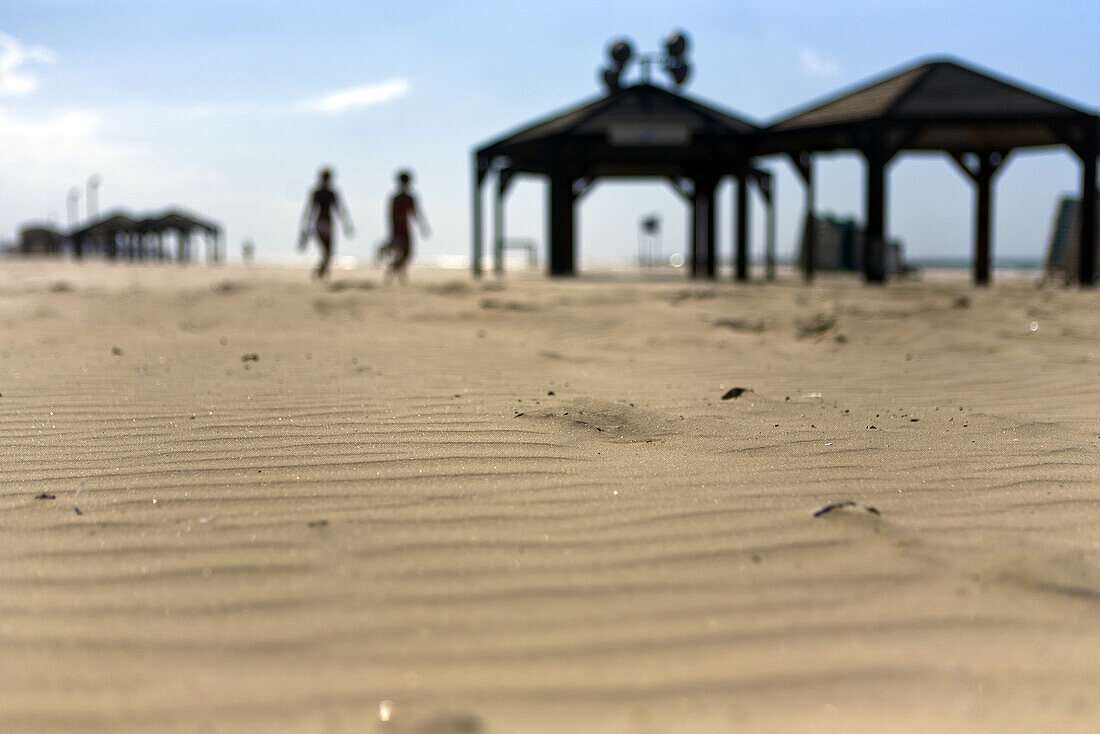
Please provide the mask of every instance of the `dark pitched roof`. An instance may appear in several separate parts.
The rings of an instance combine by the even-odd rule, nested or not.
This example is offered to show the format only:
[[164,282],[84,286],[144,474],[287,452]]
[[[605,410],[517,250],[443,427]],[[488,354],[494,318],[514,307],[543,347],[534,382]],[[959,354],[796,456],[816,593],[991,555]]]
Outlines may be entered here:
[[102,215],[99,219],[86,223],[83,227],[73,230],[70,235],[73,239],[79,239],[94,234],[133,230],[137,224],[136,220],[118,210],[114,210],[110,213]]
[[1069,118],[1090,114],[1086,111],[949,59],[927,61],[851,91],[776,122],[768,129],[781,130],[888,117],[894,119],[952,119],[982,117]]
[[215,235],[220,231],[220,227],[215,223],[178,210],[169,210],[156,217],[141,221],[142,226],[152,230],[176,230],[185,232],[194,229],[200,229]]
[[687,138],[749,136],[759,129],[756,125],[732,114],[651,84],[640,84],[612,92],[595,100],[591,100],[512,132],[479,148],[480,155],[504,155],[513,150],[562,136],[609,137],[628,125],[658,125],[676,129]]
[[203,230],[215,236],[221,231],[218,224],[175,210],[168,210],[155,217],[134,218],[120,210],[115,210],[73,231],[70,236],[75,239],[81,239],[91,235],[108,235],[119,232],[160,232],[171,230],[186,232],[196,229]]
[[1054,126],[1061,121],[1081,121],[1094,113],[951,59],[931,59],[845,92],[774,122],[764,133],[764,150],[782,150],[787,142],[819,149],[851,147],[856,139],[843,131],[874,122],[909,126],[915,131],[900,137],[908,149],[970,150],[998,149],[1059,144],[1068,142]]

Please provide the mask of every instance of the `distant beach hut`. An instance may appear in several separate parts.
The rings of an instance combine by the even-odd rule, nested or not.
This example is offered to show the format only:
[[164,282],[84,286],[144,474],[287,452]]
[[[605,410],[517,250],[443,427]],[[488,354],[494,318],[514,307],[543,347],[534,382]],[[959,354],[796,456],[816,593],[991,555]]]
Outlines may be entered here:
[[21,255],[60,255],[64,249],[68,241],[65,234],[50,226],[33,226],[24,226],[19,233],[19,242],[13,253]]
[[[752,166],[753,144],[758,126],[733,114],[645,81],[625,88],[610,84],[607,94],[521,128],[476,149],[473,155],[472,267],[475,277],[482,274],[482,185],[494,173],[498,182],[494,202],[494,270],[502,272],[505,240],[503,203],[510,184],[516,174],[535,174],[549,178],[548,225],[549,273],[558,277],[576,273],[575,207],[598,179],[647,177],[668,180],[692,209],[691,239],[686,259],[691,277],[717,277],[715,190],[726,176],[736,177],[735,272],[738,279],[748,278],[748,184],[756,184],[767,205],[771,203],[771,174]],[[769,253],[774,249],[774,232],[770,226]]]
[[136,218],[120,210],[116,210],[73,231],[70,235],[74,256],[78,258],[92,254],[114,259],[121,257],[133,260],[161,260],[172,259],[172,245],[175,244],[175,259],[180,262],[190,261],[194,255],[193,238],[197,236],[205,239],[205,254],[207,262],[218,262],[221,258],[221,226],[211,221],[173,208],[155,216]]
[[[902,151],[944,151],[976,186],[973,281],[984,285],[990,281],[992,197],[993,179],[1013,149],[1065,145],[1082,161],[1082,205],[1079,228],[1083,242],[1095,242],[1097,229],[1097,156],[1100,151],[1100,118],[1093,112],[1081,109],[950,59],[933,59],[911,66],[774,122],[758,135],[758,154],[789,154],[805,182],[807,213],[814,212],[813,153],[852,149],[866,161],[864,270],[867,280],[878,283],[885,279],[887,165]],[[1081,285],[1095,282],[1095,248],[1079,248],[1076,274]],[[813,246],[803,248],[802,268],[808,279],[815,269]]]
[[[863,272],[863,264],[865,232],[853,218],[838,217],[830,214],[822,215],[807,215],[803,223],[802,235],[800,239],[800,262],[811,256],[816,271],[835,272]],[[913,270],[904,261],[902,243],[896,239],[885,243],[884,256],[884,272],[891,277],[911,274]],[[809,247],[815,248],[813,255],[803,252]]]

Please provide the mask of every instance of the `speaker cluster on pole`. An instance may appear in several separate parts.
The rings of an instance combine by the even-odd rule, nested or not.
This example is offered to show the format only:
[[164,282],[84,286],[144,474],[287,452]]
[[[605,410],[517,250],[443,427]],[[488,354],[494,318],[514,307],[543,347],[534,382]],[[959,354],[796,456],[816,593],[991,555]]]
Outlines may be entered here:
[[[640,55],[637,60],[642,69],[642,83],[648,83],[651,66],[656,62],[662,67],[676,86],[682,86],[688,79],[691,69],[686,57],[689,49],[689,39],[683,31],[673,31],[664,39],[664,53]],[[608,91],[613,92],[623,88],[623,75],[629,62],[635,58],[633,48],[629,40],[621,38],[613,41],[608,48],[608,64],[602,70],[602,80]]]
[[626,39],[619,39],[611,44],[608,50],[609,64],[603,71],[603,82],[610,92],[620,89],[620,78],[625,66],[634,53],[631,44]]
[[690,72],[690,66],[685,58],[688,48],[688,40],[685,34],[678,32],[672,32],[666,39],[666,55],[664,59],[664,68],[677,86],[682,86],[686,81]]

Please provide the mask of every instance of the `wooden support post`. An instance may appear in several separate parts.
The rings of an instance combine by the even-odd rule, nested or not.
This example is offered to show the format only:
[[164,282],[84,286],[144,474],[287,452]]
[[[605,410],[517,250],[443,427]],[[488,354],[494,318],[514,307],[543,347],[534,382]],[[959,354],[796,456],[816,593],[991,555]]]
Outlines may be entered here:
[[482,248],[483,244],[482,227],[482,213],[481,186],[488,168],[480,156],[475,153],[472,160],[471,203],[471,224],[472,228],[471,235],[471,268],[473,277],[478,278],[482,277]]
[[1100,143],[1094,120],[1093,128],[1085,133],[1089,141],[1082,147],[1081,157],[1082,167],[1081,221],[1078,273],[1078,283],[1083,286],[1094,286],[1096,279],[1097,210],[1097,158],[1100,153]]
[[976,207],[974,268],[973,279],[976,285],[989,285],[991,277],[991,264],[992,172],[988,163],[988,156],[982,155],[980,163],[980,170],[976,181],[977,187]]
[[549,275],[554,276],[573,276],[575,272],[574,192],[572,190],[573,176],[563,167],[551,173],[549,191],[549,205],[548,240],[550,252],[549,261]]
[[993,206],[992,199],[993,181],[1000,168],[1007,159],[1009,151],[984,151],[979,154],[950,153],[952,158],[960,168],[976,186],[973,273],[973,280],[976,285],[988,285],[991,281],[992,239],[992,218]]
[[776,181],[774,176],[769,175],[761,180],[761,190],[765,197],[767,215],[766,222],[765,245],[765,277],[767,281],[774,281],[776,276],[776,238],[777,232],[775,199],[773,190]]
[[504,204],[505,186],[502,171],[498,175],[498,184],[494,198],[493,221],[493,269],[496,276],[502,276],[504,271],[504,240],[505,236],[504,229],[505,225],[504,216]]
[[499,277],[504,274],[504,259],[507,240],[505,222],[505,201],[515,173],[514,169],[505,167],[498,170],[497,187],[494,203],[494,220],[493,224],[494,230],[494,273]]
[[717,180],[712,174],[694,178],[694,187],[692,213],[692,247],[691,278],[705,277],[713,279],[716,275],[715,217],[714,206],[714,197]]
[[806,282],[810,282],[813,278],[815,267],[816,229],[814,225],[815,200],[813,162],[812,154],[808,152],[802,152],[798,154],[791,154],[791,159],[796,169],[803,179],[805,190],[804,217],[805,227],[802,245],[801,262],[803,277]]
[[863,258],[864,271],[867,282],[882,283],[886,281],[885,262],[886,169],[887,158],[877,145],[863,150],[867,164],[866,175],[866,198],[865,207],[866,225]]
[[749,244],[748,240],[749,224],[748,189],[748,171],[743,171],[737,175],[736,208],[735,237],[736,256],[735,275],[737,281],[746,282],[749,278]]

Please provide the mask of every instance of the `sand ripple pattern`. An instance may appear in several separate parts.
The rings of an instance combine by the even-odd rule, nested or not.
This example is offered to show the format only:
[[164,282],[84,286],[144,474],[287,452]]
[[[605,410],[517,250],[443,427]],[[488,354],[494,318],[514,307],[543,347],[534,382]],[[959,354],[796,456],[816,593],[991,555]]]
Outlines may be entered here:
[[[113,270],[93,264],[50,275],[30,264],[0,290],[0,370],[0,731],[365,731],[431,733],[530,731],[1086,731],[1100,713],[1100,367],[1097,295],[1009,283],[977,294],[951,282],[868,289],[844,282],[746,289],[724,284],[520,281],[489,289],[425,272],[407,288],[310,286],[298,272],[186,270],[170,281],[151,269]],[[849,499],[880,510],[876,516],[855,506],[812,517],[823,503]],[[734,385],[752,389],[722,401]]]

